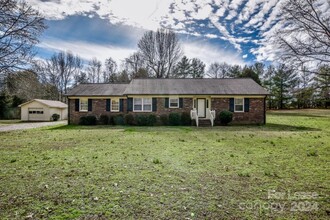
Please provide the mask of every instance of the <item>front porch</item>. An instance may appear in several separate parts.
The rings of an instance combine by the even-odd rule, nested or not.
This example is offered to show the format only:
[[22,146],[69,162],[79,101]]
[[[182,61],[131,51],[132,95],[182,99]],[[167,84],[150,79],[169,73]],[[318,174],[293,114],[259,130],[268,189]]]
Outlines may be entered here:
[[215,110],[211,110],[211,97],[194,97],[193,100],[193,107],[191,111],[190,112],[190,116],[191,118],[195,123],[197,127],[202,126],[214,126],[214,122],[216,115]]

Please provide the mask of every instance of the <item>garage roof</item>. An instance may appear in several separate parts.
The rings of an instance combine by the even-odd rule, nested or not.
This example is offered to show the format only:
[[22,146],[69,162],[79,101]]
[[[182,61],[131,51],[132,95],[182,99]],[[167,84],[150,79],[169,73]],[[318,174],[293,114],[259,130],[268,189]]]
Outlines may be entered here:
[[34,99],[32,100],[31,100],[20,105],[18,106],[20,107],[25,106],[23,105],[29,104],[35,101],[43,104],[49,107],[62,108],[67,108],[68,106],[68,105],[64,103],[59,101],[49,100],[38,99]]

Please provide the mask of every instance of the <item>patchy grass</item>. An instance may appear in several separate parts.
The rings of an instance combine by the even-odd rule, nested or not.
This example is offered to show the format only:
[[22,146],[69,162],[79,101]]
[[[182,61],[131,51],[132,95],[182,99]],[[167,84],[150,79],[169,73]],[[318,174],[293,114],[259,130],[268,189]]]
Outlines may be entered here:
[[117,127],[97,126],[93,127],[75,126],[64,126],[0,133],[0,219],[124,219],[296,219],[328,219],[330,214],[329,182],[330,136],[330,111],[323,111],[320,115],[315,111],[269,112],[267,126],[232,126],[209,128],[181,127]]

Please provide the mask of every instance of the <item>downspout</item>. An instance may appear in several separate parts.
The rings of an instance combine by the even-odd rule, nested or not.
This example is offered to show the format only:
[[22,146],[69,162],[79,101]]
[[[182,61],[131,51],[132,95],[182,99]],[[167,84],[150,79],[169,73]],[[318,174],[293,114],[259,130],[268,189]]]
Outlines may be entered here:
[[70,108],[71,100],[68,96],[68,125],[70,125],[70,115],[71,113]]
[[266,123],[266,97],[268,96],[265,96],[264,99],[264,126]]
[[126,95],[126,113],[128,114],[129,113],[128,110],[128,95]]

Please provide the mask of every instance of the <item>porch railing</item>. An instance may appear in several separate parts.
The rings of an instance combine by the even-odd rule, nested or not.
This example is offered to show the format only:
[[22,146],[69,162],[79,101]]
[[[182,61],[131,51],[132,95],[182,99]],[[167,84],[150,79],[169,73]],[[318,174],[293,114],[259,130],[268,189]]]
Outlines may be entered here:
[[208,117],[210,120],[212,128],[214,126],[215,114],[215,110],[209,110],[207,111]]
[[194,107],[194,109],[190,111],[190,115],[191,119],[196,121],[196,125],[198,128],[198,123],[199,121],[197,113],[197,111]]

